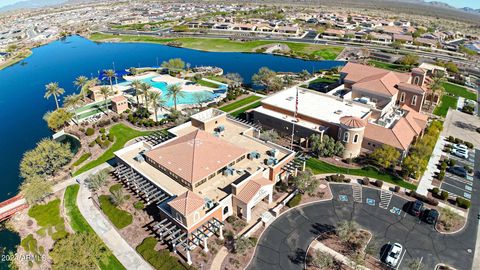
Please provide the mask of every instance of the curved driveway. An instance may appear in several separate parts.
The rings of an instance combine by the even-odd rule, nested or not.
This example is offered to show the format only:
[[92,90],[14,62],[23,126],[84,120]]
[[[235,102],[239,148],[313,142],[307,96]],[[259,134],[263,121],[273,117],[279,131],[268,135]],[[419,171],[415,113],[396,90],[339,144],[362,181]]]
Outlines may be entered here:
[[[354,220],[363,227],[371,231],[374,235],[373,241],[377,244],[377,258],[380,253],[380,247],[389,242],[400,242],[407,250],[399,269],[407,269],[408,262],[412,259],[422,259],[425,269],[433,269],[437,263],[443,262],[460,269],[471,269],[474,253],[478,221],[476,215],[478,211],[478,189],[479,181],[475,181],[471,213],[467,225],[461,232],[451,235],[440,234],[434,230],[432,225],[428,225],[401,211],[400,215],[389,212],[393,207],[402,208],[406,202],[403,198],[393,195],[387,209],[379,208],[380,194],[378,190],[370,188],[363,188],[363,203],[354,203],[351,185],[332,184],[333,200],[315,203],[293,209],[276,219],[266,230],[260,239],[253,260],[247,269],[303,269],[306,250],[311,242],[320,232],[332,229],[340,220]],[[347,195],[348,202],[339,201],[339,195]],[[367,198],[376,200],[374,206],[365,203]]]

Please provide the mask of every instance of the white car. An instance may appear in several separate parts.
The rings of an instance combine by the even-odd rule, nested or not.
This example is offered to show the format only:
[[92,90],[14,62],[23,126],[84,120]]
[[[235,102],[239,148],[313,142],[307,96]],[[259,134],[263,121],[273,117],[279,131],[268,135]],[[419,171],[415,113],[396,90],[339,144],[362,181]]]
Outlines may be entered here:
[[385,259],[385,263],[386,263],[392,267],[394,267],[397,265],[401,255],[403,249],[402,245],[398,243],[394,243],[393,245],[390,245],[390,248],[387,255]]
[[462,144],[454,144],[452,145],[454,149],[462,150],[464,151],[468,151],[468,147],[466,145]]
[[459,149],[454,149],[450,152],[454,155],[461,158],[468,159],[469,155],[469,151],[467,149],[467,151]]

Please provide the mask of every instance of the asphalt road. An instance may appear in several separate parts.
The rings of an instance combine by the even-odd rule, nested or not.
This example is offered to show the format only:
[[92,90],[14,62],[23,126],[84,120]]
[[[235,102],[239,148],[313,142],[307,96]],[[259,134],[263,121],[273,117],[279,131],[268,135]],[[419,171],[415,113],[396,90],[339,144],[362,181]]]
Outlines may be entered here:
[[[310,243],[320,232],[333,229],[340,220],[354,220],[364,228],[375,234],[373,240],[376,244],[377,250],[376,256],[379,257],[382,246],[389,242],[399,242],[407,251],[398,269],[407,269],[407,263],[413,259],[422,259],[425,269],[433,269],[436,264],[441,262],[446,263],[459,269],[471,269],[475,250],[475,243],[478,225],[477,215],[479,211],[479,201],[478,196],[473,196],[471,212],[466,226],[461,232],[451,235],[446,235],[436,232],[433,227],[402,211],[398,214],[389,212],[394,207],[402,209],[407,201],[397,196],[393,196],[386,209],[379,208],[380,192],[371,188],[363,188],[362,197],[362,203],[353,202],[351,185],[331,184],[334,197],[332,201],[320,202],[297,208],[288,212],[275,220],[266,230],[260,239],[253,260],[247,269],[303,269],[306,251]],[[480,168],[480,154],[477,149],[475,170]],[[474,182],[473,190],[478,190],[480,186],[477,176]],[[340,201],[339,195],[347,195],[348,202]],[[367,198],[375,200],[374,205],[370,205],[366,203]]]

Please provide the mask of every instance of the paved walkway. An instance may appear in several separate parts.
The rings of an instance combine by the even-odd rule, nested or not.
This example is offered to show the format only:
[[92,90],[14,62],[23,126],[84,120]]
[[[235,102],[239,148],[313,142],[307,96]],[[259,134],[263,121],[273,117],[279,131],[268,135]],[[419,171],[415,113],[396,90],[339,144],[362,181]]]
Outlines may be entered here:
[[[128,244],[94,204],[92,199],[90,199],[91,193],[89,189],[83,184],[81,184],[77,200],[78,207],[81,213],[90,225],[126,269],[153,270],[153,268]],[[76,177],[76,179],[80,179],[82,183],[87,176],[109,166],[107,163],[105,163],[88,172]],[[74,178],[72,182],[76,182]]]
[[223,246],[218,252],[212,262],[212,264],[210,268],[210,270],[221,270],[221,266],[223,261],[226,257],[228,255],[228,251],[226,247]]
[[420,180],[418,187],[416,191],[418,193],[423,195],[427,195],[428,191],[428,189],[432,188],[432,182],[435,172],[439,171],[437,167],[437,165],[440,159],[442,154],[442,150],[444,147],[446,142],[445,141],[445,137],[439,135],[439,139],[437,141],[431,157],[428,164],[427,169]]

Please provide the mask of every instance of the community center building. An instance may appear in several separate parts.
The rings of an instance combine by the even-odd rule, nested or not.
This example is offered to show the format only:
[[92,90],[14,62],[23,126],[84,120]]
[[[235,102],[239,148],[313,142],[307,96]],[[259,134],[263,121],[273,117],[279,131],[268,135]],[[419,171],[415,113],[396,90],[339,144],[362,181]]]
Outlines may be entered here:
[[173,246],[175,251],[181,246],[186,253],[186,260],[191,264],[190,251],[198,246],[202,246],[204,250],[208,251],[207,239],[214,234],[223,239],[222,223],[227,217],[234,215],[247,221],[256,220],[265,212],[272,200],[274,184],[297,172],[292,166],[295,156],[294,152],[271,142],[259,140],[259,129],[229,117],[225,112],[211,108],[191,116],[191,121],[168,130],[168,136],[162,141],[157,142],[139,141],[114,153],[118,164],[116,171],[117,175],[144,196],[148,202],[155,202],[160,210],[160,221],[154,226],[157,233]]
[[327,93],[322,93],[300,87],[293,87],[279,92],[262,100],[262,105],[251,112],[253,122],[267,128],[277,130],[286,135],[293,135],[296,144],[307,147],[309,138],[311,134],[327,135],[341,141],[345,147],[343,158],[352,158],[358,156],[362,151],[371,151],[385,144],[389,145],[399,150],[402,156],[406,155],[410,146],[423,132],[427,124],[428,116],[422,113],[422,108],[429,91],[427,87],[429,79],[425,70],[418,68],[413,69],[411,73],[401,73],[349,62],[340,72],[340,78],[342,85]]

